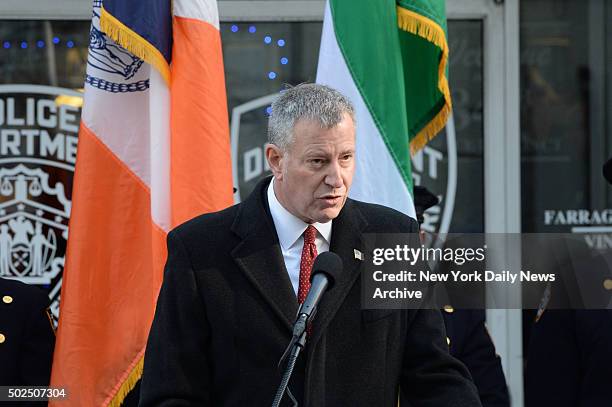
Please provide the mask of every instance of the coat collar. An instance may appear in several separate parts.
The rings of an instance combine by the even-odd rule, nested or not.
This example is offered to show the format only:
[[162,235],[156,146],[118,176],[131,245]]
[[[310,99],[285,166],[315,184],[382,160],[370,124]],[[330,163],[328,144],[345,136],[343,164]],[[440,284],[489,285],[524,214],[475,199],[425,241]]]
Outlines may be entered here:
[[298,307],[297,301],[285,266],[279,242],[268,207],[266,195],[266,190],[271,178],[266,178],[257,184],[254,190],[242,204],[231,228],[243,240],[232,250],[232,255],[241,270],[263,296],[273,310],[290,332],[295,318]]

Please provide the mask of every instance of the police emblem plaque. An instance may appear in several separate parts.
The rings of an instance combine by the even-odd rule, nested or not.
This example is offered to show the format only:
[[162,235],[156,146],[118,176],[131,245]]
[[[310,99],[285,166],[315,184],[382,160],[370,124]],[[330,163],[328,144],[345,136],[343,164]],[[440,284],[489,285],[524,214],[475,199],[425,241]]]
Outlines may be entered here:
[[78,130],[82,97],[81,93],[68,89],[34,85],[1,85],[0,90],[0,274],[2,278],[16,279],[46,289],[52,302],[50,310],[54,318],[58,319],[60,294],[71,206],[72,184],[76,155]]

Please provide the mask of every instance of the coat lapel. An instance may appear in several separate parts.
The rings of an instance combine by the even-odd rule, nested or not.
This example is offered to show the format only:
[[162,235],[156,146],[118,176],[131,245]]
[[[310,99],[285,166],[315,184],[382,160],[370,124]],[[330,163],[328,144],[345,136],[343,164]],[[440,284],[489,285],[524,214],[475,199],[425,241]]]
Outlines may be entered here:
[[232,231],[242,238],[242,242],[232,251],[232,256],[241,270],[256,288],[290,332],[295,319],[298,305],[284,262],[280,246],[274,225],[268,210],[266,193],[270,178],[259,183],[249,197],[244,201],[232,226]]
[[362,237],[362,231],[367,227],[367,222],[359,210],[355,208],[353,201],[349,199],[339,215],[333,222],[330,250],[340,256],[343,262],[343,270],[332,289],[327,292],[319,304],[317,314],[313,322],[312,336],[309,340],[308,351],[308,360],[310,360],[317,343],[344,300],[353,285],[359,276],[362,262],[356,258],[354,249],[364,252]]

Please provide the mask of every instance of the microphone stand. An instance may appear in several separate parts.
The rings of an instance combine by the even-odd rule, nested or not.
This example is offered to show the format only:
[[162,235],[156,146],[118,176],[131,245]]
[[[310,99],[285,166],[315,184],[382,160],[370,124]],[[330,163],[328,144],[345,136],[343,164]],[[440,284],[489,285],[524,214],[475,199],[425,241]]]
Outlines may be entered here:
[[279,407],[286,390],[293,403],[293,407],[297,407],[298,404],[291,392],[287,387],[298,357],[306,344],[308,333],[307,327],[309,322],[313,321],[317,311],[317,306],[322,296],[326,289],[331,288],[334,284],[336,275],[338,275],[342,269],[342,260],[335,254],[331,252],[324,252],[316,257],[315,261],[312,267],[311,279],[311,286],[305,299],[302,303],[297,313],[297,319],[293,327],[293,333],[291,341],[279,361],[278,368],[289,355],[288,362],[279,387],[272,405],[272,407]]
[[[292,339],[281,358],[279,362],[279,366],[287,357],[289,355],[287,364],[280,384],[277,390],[276,395],[272,404],[272,407],[279,407],[284,394],[286,390],[298,357],[305,345],[307,334],[307,329],[306,329],[309,316],[298,311],[298,319],[295,324]],[[297,406],[297,403],[293,397],[291,397],[294,402],[294,406]],[[310,316],[313,317],[314,313]]]

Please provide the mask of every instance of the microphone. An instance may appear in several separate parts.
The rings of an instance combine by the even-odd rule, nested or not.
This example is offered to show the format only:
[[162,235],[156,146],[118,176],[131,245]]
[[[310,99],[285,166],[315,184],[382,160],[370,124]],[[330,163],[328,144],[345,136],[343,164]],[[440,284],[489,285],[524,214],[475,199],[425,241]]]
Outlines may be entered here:
[[302,335],[306,329],[307,325],[314,317],[316,313],[318,304],[326,290],[332,288],[336,279],[342,271],[343,266],[341,258],[337,254],[328,251],[320,254],[315,258],[310,277],[311,285],[310,289],[304,301],[299,308],[297,318],[293,330],[293,334],[294,338]]
[[603,166],[602,170],[604,177],[610,185],[611,183],[612,185],[612,158],[609,158]]
[[[299,309],[296,321],[293,328],[293,336],[288,346],[282,356],[279,362],[279,368],[284,360],[288,357],[287,365],[273,402],[271,407],[279,407],[298,357],[306,342],[306,329],[307,325],[315,316],[318,304],[326,290],[333,287],[336,279],[342,271],[343,266],[342,261],[339,256],[331,252],[323,252],[316,257],[313,264],[310,278],[311,286],[306,298]],[[296,406],[298,405],[290,391],[287,392]]]

